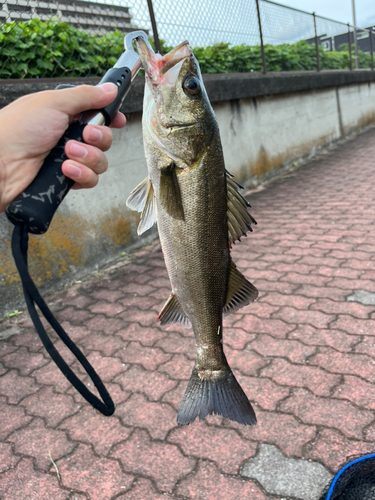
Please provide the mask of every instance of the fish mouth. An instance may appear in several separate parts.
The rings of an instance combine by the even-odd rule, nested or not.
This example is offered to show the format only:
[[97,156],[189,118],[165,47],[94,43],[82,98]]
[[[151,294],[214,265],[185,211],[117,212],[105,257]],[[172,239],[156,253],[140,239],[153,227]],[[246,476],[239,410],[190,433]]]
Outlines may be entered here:
[[136,38],[135,42],[138,54],[141,59],[142,65],[147,75],[154,85],[160,84],[164,76],[169,70],[188,57],[191,57],[192,53],[187,41],[181,43],[164,56],[155,53],[149,45],[141,38]]
[[178,45],[163,57],[164,64],[160,70],[160,74],[164,74],[181,61],[186,58],[191,56],[192,54],[191,50],[188,44],[188,41],[184,41]]

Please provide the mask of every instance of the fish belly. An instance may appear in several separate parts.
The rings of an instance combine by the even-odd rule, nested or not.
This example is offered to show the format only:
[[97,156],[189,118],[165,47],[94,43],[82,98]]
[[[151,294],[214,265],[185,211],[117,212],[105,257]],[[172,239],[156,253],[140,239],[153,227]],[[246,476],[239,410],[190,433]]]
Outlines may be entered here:
[[220,369],[224,362],[221,339],[222,312],[226,297],[230,257],[227,241],[226,206],[226,191],[224,167],[211,166],[208,158],[203,158],[198,165],[179,172],[178,177],[184,213],[184,220],[176,220],[164,211],[162,205],[158,202],[158,227],[165,260],[172,287],[172,291],[178,300],[185,314],[192,324],[198,351],[198,365],[203,369]]

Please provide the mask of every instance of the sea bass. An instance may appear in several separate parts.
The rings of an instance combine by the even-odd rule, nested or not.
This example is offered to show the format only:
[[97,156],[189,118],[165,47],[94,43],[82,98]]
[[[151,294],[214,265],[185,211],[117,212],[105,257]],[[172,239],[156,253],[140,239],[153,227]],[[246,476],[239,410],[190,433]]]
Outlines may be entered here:
[[198,416],[203,419],[210,414],[218,414],[243,424],[256,424],[256,418],[250,402],[232,373],[225,356],[222,343],[223,335],[222,318],[255,300],[258,294],[256,288],[238,271],[230,256],[231,245],[250,230],[255,221],[248,212],[248,203],[238,192],[239,186],[225,168],[218,126],[204,86],[198,63],[186,41],[163,57],[154,53],[147,43],[140,39],[135,42],[146,73],[146,83],[143,113],[144,148],[148,167],[148,177],[132,191],[127,201],[129,208],[142,212],[138,230],[140,235],[157,222],[162,249],[173,291],[158,317],[162,324],[179,323],[193,328],[197,351],[196,362],[178,413],[177,423],[190,424]]

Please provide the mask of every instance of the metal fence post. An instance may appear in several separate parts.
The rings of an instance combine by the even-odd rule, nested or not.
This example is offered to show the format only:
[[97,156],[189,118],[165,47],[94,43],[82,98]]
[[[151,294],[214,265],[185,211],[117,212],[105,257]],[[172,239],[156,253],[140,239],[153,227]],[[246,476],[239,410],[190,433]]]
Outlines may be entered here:
[[370,44],[371,62],[371,70],[374,70],[374,55],[373,48],[372,37],[372,33],[373,31],[371,27],[370,29],[369,36],[370,40]]
[[153,36],[155,44],[156,49],[162,56],[162,51],[160,42],[157,30],[157,27],[154,12],[152,1],[153,0],[147,0],[150,18],[153,32]]
[[355,49],[355,69],[359,69],[359,60],[358,53],[357,34],[357,28],[355,10],[355,1],[353,0],[351,0],[352,5],[353,25],[354,29],[353,30],[354,43]]
[[262,29],[260,11],[259,4],[259,0],[256,0],[257,13],[258,17],[258,21],[260,37],[261,49],[262,64],[263,68],[263,73],[266,74],[267,72],[266,61],[264,47]]
[[316,58],[317,72],[321,71],[320,70],[319,52],[319,48],[317,32],[316,23],[316,17],[315,12],[311,15],[313,15],[314,22],[315,40]]
[[348,28],[348,38],[349,56],[349,69],[352,70],[352,60],[351,43],[350,31],[350,27],[349,23],[347,24]]

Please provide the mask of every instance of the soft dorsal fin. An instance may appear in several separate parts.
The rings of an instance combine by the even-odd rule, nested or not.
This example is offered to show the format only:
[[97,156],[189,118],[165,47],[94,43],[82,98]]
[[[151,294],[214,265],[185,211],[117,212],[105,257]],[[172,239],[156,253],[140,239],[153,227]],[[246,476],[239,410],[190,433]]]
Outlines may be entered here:
[[242,274],[236,267],[231,259],[228,283],[228,288],[226,304],[223,309],[223,314],[225,315],[233,313],[252,302],[257,298],[258,294],[257,290]]
[[242,195],[238,192],[238,188],[243,188],[237,182],[232,179],[232,175],[226,171],[227,191],[227,205],[228,227],[228,236],[230,244],[234,243],[236,240],[240,240],[241,237],[246,235],[248,231],[252,231],[251,224],[256,222],[250,214],[247,209],[250,205]]
[[156,199],[152,183],[148,180],[148,186],[144,204],[139,224],[137,230],[138,235],[143,234],[146,230],[150,229],[157,220],[156,216],[157,212]]
[[161,169],[160,190],[160,202],[163,207],[170,216],[176,219],[184,220],[184,213],[180,189],[176,173],[176,165],[173,163]]
[[172,293],[169,298],[165,304],[158,317],[162,325],[168,324],[177,323],[181,324],[187,328],[191,328],[191,321],[187,318],[174,294]]
[[137,187],[132,190],[127,200],[126,201],[126,205],[131,209],[140,212],[144,209],[148,188],[149,180],[147,176]]

